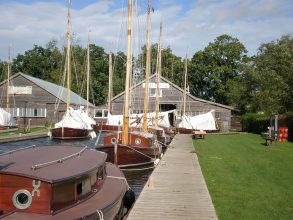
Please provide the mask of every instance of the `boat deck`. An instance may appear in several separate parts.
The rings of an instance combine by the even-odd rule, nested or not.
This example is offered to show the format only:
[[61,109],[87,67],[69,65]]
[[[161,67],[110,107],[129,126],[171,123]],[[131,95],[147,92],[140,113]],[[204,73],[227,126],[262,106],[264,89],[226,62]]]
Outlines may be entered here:
[[154,170],[139,197],[135,203],[126,220],[131,220],[150,219],[154,220],[175,219],[191,219],[193,220],[198,219],[202,220],[207,219],[217,219],[214,207],[204,179],[200,167],[197,156],[195,153],[192,143],[191,135],[181,134],[176,134],[160,163]]

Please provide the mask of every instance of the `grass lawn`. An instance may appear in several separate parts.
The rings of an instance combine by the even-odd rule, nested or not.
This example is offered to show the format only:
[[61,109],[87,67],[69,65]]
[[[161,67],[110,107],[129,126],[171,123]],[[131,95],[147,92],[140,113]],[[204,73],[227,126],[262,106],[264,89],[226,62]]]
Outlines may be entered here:
[[[17,135],[21,133],[24,133],[24,131],[22,130],[17,130],[13,131],[8,131],[6,132],[4,131],[0,133],[0,136],[6,136]],[[26,134],[38,132],[43,132],[48,130],[47,128],[43,127],[37,127],[35,128],[31,128],[30,131],[26,132],[25,133]]]
[[216,210],[218,218],[221,220],[232,219],[255,220],[282,219],[293,219],[293,143],[287,142],[274,142],[272,146],[268,147],[264,145],[265,141],[260,135],[248,134],[235,134],[233,135],[207,135],[205,139],[200,139],[194,140],[194,144],[204,176]]

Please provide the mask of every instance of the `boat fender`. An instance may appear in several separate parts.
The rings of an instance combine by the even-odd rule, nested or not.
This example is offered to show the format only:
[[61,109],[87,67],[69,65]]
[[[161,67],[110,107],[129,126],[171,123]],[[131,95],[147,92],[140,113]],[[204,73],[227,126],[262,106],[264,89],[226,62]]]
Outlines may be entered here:
[[89,134],[91,139],[97,138],[96,137],[96,133],[93,131],[91,131],[90,134]]
[[160,160],[160,159],[157,158],[154,162],[154,165],[157,166],[159,164]]
[[132,206],[135,201],[135,194],[132,190],[132,189],[129,188],[126,192],[123,199],[123,204],[124,206],[127,210],[128,212],[129,210]]
[[47,134],[50,139],[52,139],[52,132],[50,131],[49,130]]

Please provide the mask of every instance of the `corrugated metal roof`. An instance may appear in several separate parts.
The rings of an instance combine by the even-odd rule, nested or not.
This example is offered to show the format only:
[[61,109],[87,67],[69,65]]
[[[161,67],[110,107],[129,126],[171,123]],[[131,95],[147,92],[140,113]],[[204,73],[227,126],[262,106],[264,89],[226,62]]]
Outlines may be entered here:
[[[11,77],[11,78],[18,77],[16,76],[20,75],[24,77],[32,82],[45,90],[53,95],[57,98],[66,103],[66,95],[67,89],[63,87],[47,81],[34,77],[27,75],[23,73],[20,72]],[[70,104],[81,105],[82,105],[86,106],[87,102],[87,101],[80,96],[75,93],[71,91],[70,94]],[[91,103],[89,103],[90,108],[95,106]]]

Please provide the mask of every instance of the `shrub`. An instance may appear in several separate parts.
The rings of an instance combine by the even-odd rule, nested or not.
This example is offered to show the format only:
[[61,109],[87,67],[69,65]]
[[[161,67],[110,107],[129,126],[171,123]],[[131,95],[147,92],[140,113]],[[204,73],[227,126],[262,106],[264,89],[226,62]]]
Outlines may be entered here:
[[242,116],[242,123],[243,131],[250,132],[258,134],[262,134],[260,133],[263,132],[267,131],[267,127],[271,126],[270,125],[270,116],[264,115],[265,114],[252,113],[248,113]]

